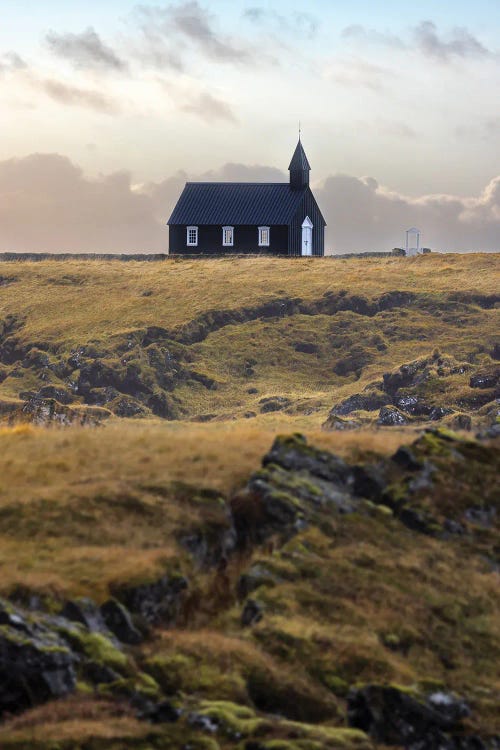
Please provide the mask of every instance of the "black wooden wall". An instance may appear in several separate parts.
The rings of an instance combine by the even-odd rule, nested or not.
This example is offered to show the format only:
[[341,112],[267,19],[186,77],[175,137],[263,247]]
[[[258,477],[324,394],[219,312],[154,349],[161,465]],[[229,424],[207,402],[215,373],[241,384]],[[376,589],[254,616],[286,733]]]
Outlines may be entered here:
[[270,247],[258,247],[258,227],[245,225],[234,227],[234,244],[231,248],[222,245],[222,226],[207,225],[198,227],[198,245],[195,247],[187,245],[187,228],[183,225],[170,225],[169,230],[169,254],[221,254],[246,253],[250,254],[267,253],[282,255],[288,255],[288,226],[270,226]]
[[302,224],[307,215],[313,224],[313,256],[324,256],[324,238],[325,234],[324,221],[318,206],[312,193],[309,189],[305,194],[300,206],[290,226],[288,252],[289,255],[297,256],[302,254]]

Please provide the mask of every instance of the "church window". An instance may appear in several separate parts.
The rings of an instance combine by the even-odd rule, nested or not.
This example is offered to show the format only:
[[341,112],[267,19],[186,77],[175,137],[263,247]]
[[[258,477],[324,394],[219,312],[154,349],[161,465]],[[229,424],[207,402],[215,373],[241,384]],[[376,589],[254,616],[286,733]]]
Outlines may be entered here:
[[259,247],[269,247],[270,243],[270,227],[258,227],[258,241]]
[[198,246],[198,226],[187,226],[187,246]]
[[227,247],[234,245],[234,227],[226,226],[223,229],[223,246]]

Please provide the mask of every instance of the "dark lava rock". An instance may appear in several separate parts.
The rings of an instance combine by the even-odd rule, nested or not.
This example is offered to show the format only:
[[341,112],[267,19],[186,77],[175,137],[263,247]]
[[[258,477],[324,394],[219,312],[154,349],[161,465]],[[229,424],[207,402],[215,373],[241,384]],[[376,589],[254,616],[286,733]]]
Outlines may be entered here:
[[429,363],[428,359],[421,359],[401,366],[396,372],[383,374],[383,387],[385,392],[395,397],[397,391],[401,388],[406,388],[415,386],[426,381],[429,376]]
[[59,403],[54,399],[49,399],[33,397],[26,401],[21,410],[23,418],[28,417],[33,424],[42,425],[48,425],[53,424],[65,426],[75,423],[83,425],[95,425],[102,419],[110,415],[104,410],[98,412],[95,410],[79,411],[63,405]]
[[74,400],[74,395],[69,391],[66,388],[52,385],[46,385],[39,389],[38,393],[36,395],[37,398],[49,398],[54,399],[61,404],[68,405]]
[[461,536],[465,533],[465,529],[462,524],[452,519],[445,519],[443,523],[443,527],[445,534],[443,535],[447,536],[451,535],[456,536]]
[[113,592],[114,596],[120,601],[133,613],[140,615],[148,624],[167,623],[174,623],[178,615],[184,591],[188,588],[188,581],[182,576],[170,576],[166,575],[157,580],[131,587],[125,586],[116,587]]
[[113,683],[121,678],[119,674],[105,664],[90,660],[85,664],[84,671],[86,678],[96,685]]
[[498,372],[491,373],[478,373],[474,375],[470,378],[470,387],[473,388],[485,389],[488,388],[494,388],[498,383],[500,377]]
[[332,408],[329,416],[344,416],[358,410],[374,411],[386,405],[388,400],[387,395],[376,391],[352,395]]
[[51,699],[62,697],[75,689],[76,677],[74,666],[76,659],[69,646],[56,632],[32,617],[28,620],[18,609],[6,602],[0,601],[0,609],[2,626],[0,630],[0,715],[18,712]]
[[291,436],[279,436],[274,442],[270,450],[264,457],[262,462],[264,467],[270,464],[276,465],[288,470],[298,471],[303,470],[316,477],[330,481],[345,484],[350,481],[352,484],[352,469],[344,460],[334,454],[309,446],[305,437],[299,434],[295,434]]
[[478,506],[473,506],[466,509],[464,516],[465,520],[472,524],[485,528],[491,528],[494,523],[496,516],[496,508],[493,506],[484,507]]
[[342,377],[353,373],[359,378],[364,367],[372,362],[374,358],[371,352],[358,345],[355,345],[351,347],[349,354],[338,361],[333,368],[334,373]]
[[248,571],[240,576],[237,586],[237,594],[240,601],[246,599],[248,595],[262,586],[271,587],[275,586],[280,580],[276,575],[259,563],[255,563]]
[[83,624],[90,632],[105,633],[108,637],[110,634],[107,627],[101,612],[97,605],[90,598],[82,597],[65,603],[60,615],[69,620]]
[[159,392],[154,394],[148,399],[147,404],[148,406],[155,415],[168,420],[173,420],[179,418],[179,411],[177,406],[171,397],[169,398],[164,392]]
[[420,399],[417,395],[402,395],[396,399],[395,405],[401,410],[409,414],[416,416],[425,416],[431,413],[431,407]]
[[149,721],[154,724],[163,723],[175,723],[180,717],[182,712],[173,706],[169,701],[165,700],[156,703],[148,699],[143,695],[137,693],[132,696],[131,703],[133,707],[137,710],[137,719]]
[[259,401],[261,413],[267,413],[282,410],[291,405],[291,400],[285,397],[274,396],[272,397],[264,398]]
[[216,718],[208,716],[194,712],[188,714],[187,720],[190,726],[204,732],[211,733],[216,733],[219,728],[219,724]]
[[354,486],[353,484],[354,493],[358,496],[376,501],[382,499],[388,483],[387,470],[386,466],[382,463],[375,465],[353,466]]
[[241,623],[243,627],[248,627],[257,623],[262,620],[263,616],[263,608],[260,603],[253,599],[248,599],[243,609],[241,616]]
[[401,446],[392,457],[392,460],[403,469],[412,471],[419,470],[423,467],[423,461],[417,457],[415,453],[409,446]]
[[399,520],[408,528],[423,534],[430,535],[435,535],[438,527],[435,519],[427,514],[421,509],[408,506],[404,506],[398,513]]
[[308,445],[304,436],[296,435],[276,438],[270,451],[263,459],[263,468],[252,475],[246,488],[232,498],[231,507],[239,546],[244,547],[250,542],[261,542],[275,534],[289,536],[304,528],[317,511],[327,508],[340,513],[352,513],[361,501],[353,496],[354,475],[352,468],[339,457]]
[[396,426],[401,425],[408,424],[408,418],[400,411],[394,407],[386,406],[381,408],[379,412],[379,416],[377,420],[377,424],[384,426]]
[[247,393],[251,395],[258,394],[258,389],[254,387],[252,387],[247,390]]
[[104,388],[94,388],[89,391],[86,396],[86,403],[93,405],[105,406],[121,395],[113,386],[108,386]]
[[110,407],[114,414],[119,417],[126,418],[141,417],[146,415],[147,411],[140,402],[131,397],[125,396],[120,396],[111,403]]
[[331,416],[323,423],[322,428],[326,430],[339,431],[348,431],[358,429],[362,426],[362,422],[352,419],[344,419],[340,417]]
[[134,645],[140,643],[143,639],[141,633],[134,625],[130,613],[124,605],[114,599],[110,599],[101,606],[100,611],[107,628],[123,643]]
[[308,342],[295,342],[294,347],[295,351],[308,354],[316,354],[318,351],[318,347],[316,344]]
[[359,689],[352,689],[347,696],[349,726],[366,731],[377,742],[389,745],[402,745],[406,748],[428,750],[449,750],[461,747],[448,733],[461,730],[461,720],[470,714],[470,710],[465,702],[445,693],[436,693],[424,702],[394,687],[374,685],[370,685]]
[[444,407],[436,406],[431,409],[429,416],[430,421],[438,421],[445,417],[445,416],[449,415],[453,413],[453,409],[448,408]]

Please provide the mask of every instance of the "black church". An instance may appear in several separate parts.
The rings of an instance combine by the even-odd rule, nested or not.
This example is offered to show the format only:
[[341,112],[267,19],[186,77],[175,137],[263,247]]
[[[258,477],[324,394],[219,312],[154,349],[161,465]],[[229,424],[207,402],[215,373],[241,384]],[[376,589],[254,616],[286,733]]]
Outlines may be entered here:
[[309,185],[310,166],[300,138],[289,166],[290,178],[288,183],[243,183],[187,182],[169,220],[169,253],[173,255],[234,254],[269,254],[295,256],[324,256],[324,236],[326,224]]

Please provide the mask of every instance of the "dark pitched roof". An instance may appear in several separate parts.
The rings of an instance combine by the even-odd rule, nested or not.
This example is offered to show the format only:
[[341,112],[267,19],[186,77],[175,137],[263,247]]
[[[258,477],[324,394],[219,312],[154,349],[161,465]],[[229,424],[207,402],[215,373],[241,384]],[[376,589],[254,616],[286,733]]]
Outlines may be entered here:
[[311,168],[304,150],[300,138],[299,140],[289,166],[289,171],[299,171],[310,170]]
[[178,201],[168,222],[169,225],[285,225],[291,222],[308,187],[297,190],[291,188],[288,183],[226,183],[205,182],[201,183],[187,183]]

